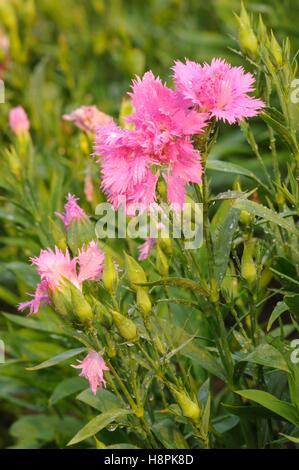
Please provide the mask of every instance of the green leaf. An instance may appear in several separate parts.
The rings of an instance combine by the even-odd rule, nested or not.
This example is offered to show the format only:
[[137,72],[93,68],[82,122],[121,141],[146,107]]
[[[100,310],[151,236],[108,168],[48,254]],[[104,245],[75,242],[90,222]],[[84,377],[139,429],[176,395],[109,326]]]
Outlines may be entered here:
[[34,370],[38,370],[46,368],[51,367],[57,364],[73,357],[87,350],[83,347],[81,348],[77,348],[69,350],[61,354],[59,354],[45,361],[38,365],[31,367],[27,368],[27,370],[34,371]]
[[209,393],[208,397],[204,410],[202,417],[202,431],[206,437],[208,435],[209,427],[210,416],[211,404],[211,394]]
[[294,444],[299,444],[299,437],[292,436],[284,434],[285,433],[280,433],[280,435],[284,436],[286,438],[291,442],[296,443]]
[[127,415],[132,413],[131,411],[123,409],[114,409],[103,413],[97,416],[93,419],[76,434],[67,445],[70,446],[78,443],[90,437],[95,435],[111,423],[119,418]]
[[107,449],[139,449],[139,447],[133,445],[128,443],[117,443],[119,444],[114,444],[106,446],[105,447],[104,449],[106,450]]
[[289,372],[288,366],[281,353],[275,348],[269,344],[260,344],[251,352],[240,360],[240,363],[244,361],[259,364],[264,366],[273,368]]
[[282,124],[267,113],[262,111],[261,115],[262,119],[274,129],[274,130],[289,147],[292,151],[296,150],[296,148],[294,148],[294,141],[288,129],[284,126]]
[[299,319],[299,294],[294,294],[296,295],[286,296],[284,297],[284,301],[287,305],[287,306],[294,315]]
[[227,270],[233,237],[235,232],[238,225],[239,217],[239,210],[232,208],[229,211],[227,216],[224,221],[219,223],[215,231],[214,250],[215,256],[215,269],[218,285],[220,286],[225,275]]
[[272,411],[283,418],[284,420],[288,421],[294,425],[298,427],[299,425],[299,412],[297,408],[291,404],[287,402],[281,400],[277,398],[270,393],[259,390],[241,390],[234,392],[245,398],[253,401],[259,404]]
[[283,313],[289,309],[288,305],[284,302],[280,301],[282,302],[278,302],[271,314],[269,321],[268,320],[267,331],[269,331],[270,330],[273,324]]
[[246,168],[242,166],[237,165],[233,163],[219,160],[210,160],[210,158],[207,162],[206,168],[209,170],[217,171],[231,174],[235,174],[245,176],[259,183],[261,183],[260,181],[255,174]]
[[163,445],[167,449],[188,449],[189,447],[183,435],[179,431],[177,427],[172,420],[168,419],[164,419],[156,423],[151,427],[155,435],[158,439]]
[[94,395],[89,388],[78,395],[76,399],[94,408],[99,411],[103,412],[108,411],[112,409],[119,409],[121,406],[121,402],[113,393],[108,390],[104,389],[98,389],[96,395]]
[[168,278],[164,278],[156,281],[150,282],[139,283],[135,283],[136,285],[152,287],[157,286],[170,286],[177,287],[197,292],[202,295],[208,296],[208,292],[200,285],[196,282],[192,280],[184,278],[181,278],[172,277]]
[[[199,346],[194,341],[190,343],[186,343],[185,347],[180,351],[180,354],[189,358],[197,363],[204,369],[220,378],[221,380],[225,381],[225,373],[217,358],[208,352],[207,349]],[[174,325],[170,327],[167,322],[163,321],[161,325],[165,324],[164,329],[165,333],[170,335],[171,343],[176,347],[187,341],[191,336],[182,328],[178,326]]]
[[238,209],[247,211],[252,214],[281,227],[288,231],[288,233],[293,235],[298,236],[297,230],[281,216],[281,215],[270,209],[253,201],[245,199],[237,199],[234,204],[234,207],[238,208]]
[[86,387],[86,381],[84,378],[78,377],[72,377],[64,380],[57,385],[49,399],[49,405],[52,406],[64,398],[68,397],[70,395],[78,392]]

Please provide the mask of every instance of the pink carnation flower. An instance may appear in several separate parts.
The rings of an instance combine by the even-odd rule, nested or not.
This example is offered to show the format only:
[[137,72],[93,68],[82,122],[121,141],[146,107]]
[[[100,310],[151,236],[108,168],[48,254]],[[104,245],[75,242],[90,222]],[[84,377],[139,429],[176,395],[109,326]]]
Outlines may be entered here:
[[[208,115],[182,107],[181,98],[172,90],[162,83],[160,79],[154,77],[150,71],[144,75],[143,79],[138,79],[133,82],[132,101],[135,111],[127,120],[135,125],[135,129],[123,129],[113,124],[98,128],[95,151],[97,155],[101,155],[102,173],[103,173],[102,186],[110,201],[117,208],[121,199],[125,198],[130,210],[130,204],[142,204],[147,207],[155,201],[155,191],[157,181],[160,175],[164,178],[168,186],[168,199],[170,203],[182,205],[184,201],[186,184],[192,182],[200,183],[202,170],[199,152],[192,147],[192,135],[202,133]],[[175,190],[174,185],[180,189]]]
[[224,60],[220,59],[213,59],[210,65],[206,63],[202,65],[188,60],[184,63],[178,60],[173,68],[175,85],[176,89],[181,95],[185,101],[187,106],[194,106],[202,112],[209,112],[211,117],[221,120],[226,121],[230,124],[238,122],[245,118],[256,116],[265,105],[262,101],[247,94],[255,90],[253,86],[255,80],[252,74],[246,73],[242,67],[233,67]]
[[11,109],[9,113],[9,124],[12,130],[15,134],[17,136],[26,135],[28,132],[30,127],[30,123],[27,115],[25,111],[22,106],[18,106],[16,107]]
[[80,199],[73,196],[75,195],[68,194],[67,199],[67,203],[64,205],[65,213],[54,212],[62,220],[65,225],[66,229],[68,229],[72,221],[75,220],[79,221],[87,218],[87,216],[83,209],[76,202]]
[[148,237],[139,247],[139,253],[138,260],[141,261],[142,261],[146,259],[150,256],[151,252],[153,249],[156,243],[156,241],[154,238]]
[[40,255],[31,259],[32,264],[35,266],[42,281],[37,286],[36,290],[32,300],[20,303],[18,309],[22,311],[28,307],[30,310],[30,314],[34,314],[38,312],[41,303],[51,304],[51,293],[59,289],[63,289],[64,281],[66,279],[79,289],[82,290],[82,283],[86,280],[98,280],[102,274],[104,259],[104,254],[99,248],[95,241],[91,241],[87,246],[82,248],[79,252],[78,257],[71,259],[68,250],[64,253],[56,247],[54,251],[50,249],[45,250],[41,250]]
[[77,258],[80,269],[79,271],[78,278],[80,284],[86,280],[99,280],[102,273],[105,256],[103,252],[99,249],[98,245],[95,241],[91,241],[87,247],[80,250]]
[[81,106],[69,114],[63,115],[63,119],[74,122],[75,125],[80,129],[90,133],[94,133],[97,127],[97,126],[106,125],[113,121],[112,117],[102,112],[95,106]]
[[97,389],[99,386],[101,389],[103,384],[106,388],[106,382],[104,378],[104,371],[108,371],[110,369],[106,365],[104,359],[100,354],[95,351],[90,351],[81,363],[77,365],[73,365],[71,366],[78,369],[82,369],[80,376],[86,378],[89,382],[90,387],[93,394],[96,395]]

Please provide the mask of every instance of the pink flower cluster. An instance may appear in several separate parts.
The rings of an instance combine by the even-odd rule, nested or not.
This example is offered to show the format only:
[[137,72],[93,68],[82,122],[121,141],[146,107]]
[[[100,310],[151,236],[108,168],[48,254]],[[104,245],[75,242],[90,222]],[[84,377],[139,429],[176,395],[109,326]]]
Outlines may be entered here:
[[83,246],[76,257],[72,258],[67,249],[65,253],[56,247],[53,249],[41,250],[40,255],[31,259],[32,265],[36,266],[37,271],[42,281],[37,286],[33,299],[19,304],[19,310],[30,309],[30,314],[37,314],[41,303],[51,304],[51,292],[63,288],[65,278],[81,291],[83,282],[87,280],[99,280],[102,273],[105,255],[100,249],[95,241],[91,241],[86,247]]
[[206,125],[213,119],[226,121],[231,124],[256,115],[264,106],[263,102],[247,94],[253,90],[254,77],[249,73],[245,73],[241,67],[233,67],[221,59],[214,59],[211,64],[201,65],[191,61],[177,62],[174,67],[174,76],[175,90],[170,89],[149,71],[141,78],[137,78],[133,83],[131,95],[134,112],[126,121],[134,125],[133,129],[120,128],[114,123],[97,127],[95,154],[101,157],[99,161],[102,169],[102,187],[110,202],[117,208],[125,199],[127,206],[127,214],[133,214],[136,203],[148,207],[156,200],[156,187],[158,179],[162,176],[167,186],[168,203],[182,206],[184,202],[186,183],[201,183],[202,166],[200,154],[193,144],[193,136],[203,133]]
[[201,171],[200,154],[192,145],[191,136],[202,132],[207,118],[206,114],[183,108],[179,96],[172,90],[162,83],[160,79],[155,77],[149,72],[144,75],[143,79],[138,79],[133,82],[132,101],[135,111],[127,120],[135,125],[135,129],[122,129],[113,123],[108,126],[100,126],[97,131],[96,148],[96,154],[102,156],[100,160],[102,165],[102,187],[115,207],[118,207],[125,197],[129,214],[131,205],[140,204],[148,206],[155,201],[155,194],[156,186],[159,176],[163,177],[167,184],[169,203],[184,204],[185,186],[187,182],[201,182]]

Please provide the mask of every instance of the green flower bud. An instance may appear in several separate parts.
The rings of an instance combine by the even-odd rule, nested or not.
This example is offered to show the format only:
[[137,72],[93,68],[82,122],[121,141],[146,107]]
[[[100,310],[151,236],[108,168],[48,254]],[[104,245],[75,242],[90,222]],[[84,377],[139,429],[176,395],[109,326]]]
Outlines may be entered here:
[[158,245],[160,246],[164,253],[170,256],[172,254],[173,250],[173,242],[171,238],[166,238],[162,237],[158,239]]
[[133,290],[137,291],[138,287],[137,284],[140,283],[145,283],[147,282],[147,278],[145,273],[142,267],[130,256],[126,254],[125,255],[125,260],[126,272],[130,285]]
[[74,286],[73,284],[69,283],[73,312],[76,318],[83,324],[89,324],[92,322],[93,318],[93,314],[92,309],[90,305],[85,298],[81,291]]
[[199,419],[201,415],[201,411],[199,406],[197,402],[192,401],[188,395],[183,392],[179,392],[175,390],[173,392],[176,398],[184,416],[191,419],[195,420]]
[[118,274],[113,261],[112,258],[108,252],[106,252],[105,255],[105,259],[102,278],[103,284],[104,286],[110,294],[114,294],[117,288],[118,282]]
[[257,273],[256,271],[256,267],[253,258],[253,250],[254,246],[253,243],[252,238],[251,238],[244,242],[244,248],[242,257],[241,268],[241,274],[243,278],[247,281],[249,285],[251,285],[255,282]]
[[137,304],[138,306],[144,314],[146,316],[150,313],[152,309],[152,305],[151,300],[147,291],[147,290],[141,287],[138,287],[137,292]]
[[282,55],[282,51],[280,46],[273,33],[273,31],[271,31],[271,39],[270,48],[274,63],[277,67],[278,68],[280,68],[282,66],[283,60]]
[[72,311],[71,298],[70,291],[66,288],[61,289],[63,290],[57,289],[53,290],[50,295],[51,296],[51,300],[54,306],[55,311],[64,317],[67,317],[72,315]]
[[240,213],[240,223],[245,226],[245,227],[249,225],[251,221],[251,215],[248,211],[242,210]]
[[258,42],[256,37],[251,27],[250,19],[246,10],[242,2],[240,16],[236,16],[238,23],[238,29],[239,43],[243,52],[253,59],[257,58],[258,50]]
[[115,324],[120,335],[126,340],[130,342],[136,342],[138,339],[138,335],[136,326],[133,321],[121,314],[114,310],[110,310]]
[[113,358],[116,356],[116,349],[115,344],[112,337],[111,336],[109,332],[107,332],[106,336],[105,334],[107,344],[105,348],[105,350],[110,358],[112,359]]
[[157,245],[156,256],[156,267],[159,273],[162,277],[168,277],[169,267],[168,259],[159,245]]

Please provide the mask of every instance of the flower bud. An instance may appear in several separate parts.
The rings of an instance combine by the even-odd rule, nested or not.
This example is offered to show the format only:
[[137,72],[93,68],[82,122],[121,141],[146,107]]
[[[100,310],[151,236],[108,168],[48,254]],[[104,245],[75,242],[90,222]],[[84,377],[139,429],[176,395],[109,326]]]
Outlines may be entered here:
[[76,288],[73,284],[69,283],[69,287],[71,292],[71,297],[73,312],[74,314],[77,318],[82,324],[89,324],[92,322],[93,318],[93,314],[92,309],[90,305],[87,301],[84,296],[79,289]]
[[27,136],[29,131],[30,125],[30,123],[27,115],[25,111],[22,106],[18,106],[16,107],[11,109],[9,115],[9,123],[10,127],[14,133],[18,138],[23,138]]
[[53,304],[55,311],[63,317],[67,317],[72,315],[72,311],[71,298],[70,291],[66,288],[61,289],[63,290],[57,289],[51,291],[51,300]]
[[138,287],[137,292],[137,304],[138,306],[144,314],[146,316],[150,313],[152,309],[152,305],[151,300],[147,291],[147,290],[141,287]]
[[171,255],[173,251],[173,242],[171,238],[168,238],[162,237],[158,239],[158,244],[166,255]]
[[169,269],[169,265],[167,256],[164,253],[159,245],[157,246],[156,257],[156,267],[159,273],[162,277],[164,277],[168,276]]
[[107,344],[105,348],[106,352],[111,359],[115,357],[116,355],[116,349],[114,341],[112,337],[108,331],[106,335],[105,334]]
[[244,248],[242,257],[241,268],[241,274],[243,278],[247,281],[249,285],[251,285],[255,282],[257,273],[256,271],[256,267],[253,258],[253,250],[254,246],[253,244],[252,237],[244,242]]
[[185,393],[174,390],[174,394],[176,398],[184,416],[191,419],[196,420],[201,417],[201,411],[199,405],[195,402],[191,400],[189,396]]
[[114,310],[110,310],[115,324],[120,335],[126,340],[130,342],[134,342],[138,340],[137,328],[136,327],[133,321],[121,314]]
[[239,219],[241,224],[246,227],[250,224],[251,220],[251,214],[247,211],[246,210],[242,210],[240,213],[240,219]]
[[246,10],[242,2],[241,7],[240,17],[236,16],[238,23],[238,31],[239,41],[241,48],[245,54],[254,59],[257,57],[258,49],[258,42],[256,37],[251,27],[250,19]]
[[103,284],[104,286],[110,294],[114,294],[117,288],[118,282],[118,274],[116,268],[111,256],[107,251],[105,254],[105,258],[102,277]]
[[145,273],[142,267],[130,256],[126,254],[125,253],[125,258],[126,272],[130,285],[133,290],[137,291],[138,287],[137,284],[140,283],[145,283],[147,282],[147,278]]
[[282,51],[280,46],[273,33],[273,31],[271,31],[271,41],[270,46],[271,54],[273,58],[274,64],[275,65],[279,68],[281,67],[283,62],[282,55]]

